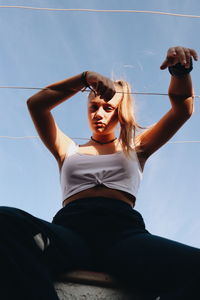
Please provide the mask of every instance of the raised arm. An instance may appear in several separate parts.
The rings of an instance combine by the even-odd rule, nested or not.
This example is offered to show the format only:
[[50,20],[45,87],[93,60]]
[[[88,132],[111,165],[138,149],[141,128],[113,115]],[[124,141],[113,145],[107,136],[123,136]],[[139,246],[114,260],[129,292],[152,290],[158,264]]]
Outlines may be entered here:
[[[160,68],[163,70],[168,67],[172,67],[171,71],[173,74],[171,78],[168,92],[171,104],[171,109],[155,124],[142,133],[139,137],[139,141],[141,150],[144,158],[146,159],[168,141],[191,116],[193,111],[193,104],[194,92],[193,92],[191,76],[189,72],[192,68],[191,63],[191,59],[193,56],[194,60],[198,60],[197,53],[192,49],[180,47],[173,47],[168,50],[166,59],[165,59]],[[177,67],[179,72],[177,72]]]
[[50,111],[55,107],[72,96],[74,95],[84,87],[84,85],[81,81],[81,74],[75,76],[53,84],[48,86],[44,89],[32,96],[28,99],[27,104],[28,108],[36,129],[41,139],[45,145],[51,152],[54,156],[58,162],[60,166],[67,150],[67,148],[71,141],[71,139],[64,134],[58,127]]
[[115,92],[113,83],[107,78],[97,73],[93,72],[85,72],[58,82],[52,84],[48,86],[39,92],[30,97],[27,101],[28,108],[36,129],[41,139],[47,148],[49,149],[56,159],[60,168],[61,166],[69,145],[73,141],[61,131],[55,121],[51,113],[51,110],[80,91],[80,90],[88,85],[92,86],[99,95],[104,95],[108,100],[111,99]]

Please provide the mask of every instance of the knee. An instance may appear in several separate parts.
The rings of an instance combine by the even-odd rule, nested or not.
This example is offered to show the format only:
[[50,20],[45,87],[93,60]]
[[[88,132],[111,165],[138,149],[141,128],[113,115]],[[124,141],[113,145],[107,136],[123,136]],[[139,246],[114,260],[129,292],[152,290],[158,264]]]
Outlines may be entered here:
[[4,206],[0,206],[0,216],[3,215],[16,215],[14,214],[19,213],[20,210],[16,208],[12,207]]
[[19,209],[13,207],[1,206],[0,207],[0,220],[1,226],[8,224],[14,223],[12,224],[18,224],[23,219],[24,219],[23,215],[24,215],[23,211]]

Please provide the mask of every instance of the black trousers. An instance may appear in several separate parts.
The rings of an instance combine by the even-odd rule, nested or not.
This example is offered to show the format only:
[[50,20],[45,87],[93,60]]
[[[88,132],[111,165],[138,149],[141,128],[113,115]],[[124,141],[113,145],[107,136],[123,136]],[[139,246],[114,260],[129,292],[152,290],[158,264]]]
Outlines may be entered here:
[[0,207],[0,299],[5,300],[17,299],[24,300],[59,300],[53,286],[53,282],[64,272],[76,269],[83,269],[106,272],[112,275],[122,286],[134,292],[141,292],[146,295],[146,299],[154,299],[159,296],[164,300],[200,299],[200,289],[199,285],[200,275],[200,250],[168,239],[153,235],[147,231],[141,214],[137,211],[132,209],[130,205],[115,199],[96,197],[97,198],[79,199],[69,204],[58,212],[53,219],[52,223],[37,218],[19,209],[7,207]]

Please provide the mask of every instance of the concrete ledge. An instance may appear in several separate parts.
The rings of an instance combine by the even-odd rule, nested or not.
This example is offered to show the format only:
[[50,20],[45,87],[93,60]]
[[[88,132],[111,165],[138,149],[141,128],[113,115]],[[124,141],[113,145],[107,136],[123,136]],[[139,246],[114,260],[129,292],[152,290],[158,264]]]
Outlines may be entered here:
[[55,283],[55,288],[57,292],[58,296],[60,300],[119,300],[142,300],[137,296],[129,295],[124,291],[117,288],[117,284],[111,276],[105,273],[85,271],[81,270],[79,271],[75,271],[64,274],[61,278],[60,281]]
[[110,288],[93,286],[74,283],[59,283],[57,284],[56,285],[56,289],[58,296],[60,300],[139,300],[139,298],[131,298],[127,296],[126,296],[121,292],[117,290]]
[[77,271],[72,271],[64,274],[61,276],[60,281],[68,282],[81,283],[93,285],[97,286],[110,287],[116,287],[117,285],[117,283],[109,274],[101,272],[88,271],[84,270],[75,270]]

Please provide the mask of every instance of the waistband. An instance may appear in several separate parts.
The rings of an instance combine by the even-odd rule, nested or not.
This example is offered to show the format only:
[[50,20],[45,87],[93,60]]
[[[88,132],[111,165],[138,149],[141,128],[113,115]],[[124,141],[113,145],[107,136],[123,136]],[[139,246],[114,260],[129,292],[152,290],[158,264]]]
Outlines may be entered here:
[[114,198],[100,197],[93,197],[89,198],[80,198],[69,203],[64,207],[59,210],[56,214],[53,219],[53,223],[78,230],[82,230],[85,228],[89,231],[91,231],[93,225],[96,229],[97,227],[104,231],[112,228],[113,231],[121,230],[127,228],[138,232],[142,230],[146,232],[145,228],[145,224],[142,215],[138,211],[133,208],[127,203],[123,201]]
[[113,198],[103,197],[97,196],[99,197],[95,197],[81,198],[77,199],[69,203],[65,206],[63,207],[71,207],[83,205],[99,205],[108,206],[112,205],[116,207],[130,208],[128,209],[133,210],[134,210],[131,206],[131,205],[124,201],[117,199]]

